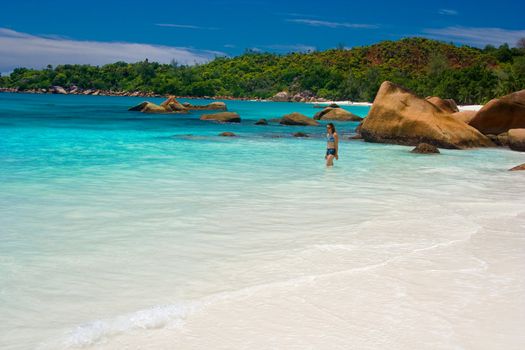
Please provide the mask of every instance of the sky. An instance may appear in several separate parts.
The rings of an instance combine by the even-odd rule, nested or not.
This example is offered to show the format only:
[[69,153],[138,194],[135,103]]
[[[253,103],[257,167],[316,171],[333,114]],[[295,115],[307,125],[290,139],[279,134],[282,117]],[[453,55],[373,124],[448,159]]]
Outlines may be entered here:
[[351,1],[329,0],[322,1],[294,0],[215,0],[174,1],[160,0],[139,1],[133,0],[78,1],[48,0],[0,0],[0,72],[9,72],[18,67],[42,68],[48,65],[73,63],[100,65],[119,61],[134,62],[146,59],[167,64],[173,60],[183,64],[203,63],[217,56],[237,56],[247,49],[280,53],[315,50],[324,50],[341,45],[348,48],[414,36],[427,37],[457,44],[483,47],[488,44],[498,46],[506,42],[513,47],[519,38],[525,37],[525,0],[473,1]]

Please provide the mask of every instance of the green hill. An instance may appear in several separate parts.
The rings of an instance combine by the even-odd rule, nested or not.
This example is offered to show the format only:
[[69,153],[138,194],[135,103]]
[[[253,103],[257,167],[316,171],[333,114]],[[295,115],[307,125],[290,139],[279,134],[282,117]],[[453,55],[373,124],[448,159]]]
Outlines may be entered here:
[[247,51],[242,55],[233,58],[219,57],[208,63],[194,66],[182,66],[174,62],[170,64],[160,64],[146,61],[131,64],[120,62],[99,67],[84,65],[62,65],[41,70],[17,68],[10,75],[0,78],[0,87],[16,87],[23,90],[45,88],[54,85],[121,91],[138,91],[185,96],[222,96],[267,98],[282,90],[294,93],[308,91],[319,97],[360,101],[372,101],[382,80],[388,80],[404,85],[422,96],[435,95],[445,98],[452,98],[463,104],[482,103],[494,97],[525,88],[525,49],[503,45],[498,48],[490,47],[479,49],[466,46],[457,47],[451,44],[423,38],[409,38],[396,41],[385,41],[370,46],[347,49],[333,49],[321,52],[299,53],[280,55]]

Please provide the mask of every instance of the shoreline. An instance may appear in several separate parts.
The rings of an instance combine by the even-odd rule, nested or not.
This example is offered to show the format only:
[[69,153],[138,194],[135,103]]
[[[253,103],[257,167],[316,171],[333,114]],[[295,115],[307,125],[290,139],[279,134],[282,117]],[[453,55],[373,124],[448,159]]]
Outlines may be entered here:
[[[177,99],[193,99],[212,100],[235,101],[268,102],[293,103],[302,103],[314,105],[319,105],[325,107],[331,104],[337,104],[340,106],[358,106],[371,107],[374,103],[360,101],[356,102],[348,100],[326,100],[322,98],[312,101],[296,101],[292,100],[288,101],[275,101],[270,98],[267,99],[248,97],[216,96],[184,96],[157,94],[137,91],[133,92],[98,90],[91,90],[91,89],[75,92],[54,92],[43,89],[47,91],[27,90],[20,90],[13,88],[0,88],[0,93],[32,94],[45,95],[73,95],[96,96],[132,97],[157,98],[166,98],[173,96]],[[479,111],[484,105],[458,105],[459,112],[468,111]]]
[[[271,98],[238,97],[228,96],[187,96],[167,94],[158,94],[149,92],[135,91],[131,92],[125,91],[116,91],[96,89],[80,89],[68,91],[61,87],[55,87],[48,89],[40,89],[20,90],[16,88],[0,88],[0,93],[32,94],[45,95],[74,95],[97,96],[135,97],[154,98],[169,98],[171,95],[177,99],[199,99],[214,100],[237,101],[270,102],[291,102],[312,103],[329,104],[333,101],[328,101],[322,98],[313,98],[309,101],[296,101],[292,100],[286,101],[275,101]],[[344,105],[351,104],[354,102],[348,101],[340,101]],[[356,105],[360,104],[367,105],[372,103],[364,102],[357,102]]]

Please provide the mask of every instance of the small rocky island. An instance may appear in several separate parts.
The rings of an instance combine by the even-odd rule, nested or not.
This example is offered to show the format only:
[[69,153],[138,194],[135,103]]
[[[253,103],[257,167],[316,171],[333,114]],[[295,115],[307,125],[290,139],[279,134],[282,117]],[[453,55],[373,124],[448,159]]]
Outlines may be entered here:
[[213,102],[209,104],[205,105],[193,105],[189,103],[182,104],[173,96],[171,96],[160,105],[155,104],[148,101],[145,101],[133,107],[129,108],[129,111],[138,111],[144,113],[159,114],[182,113],[186,113],[193,110],[217,110],[226,111],[228,106],[223,102]]

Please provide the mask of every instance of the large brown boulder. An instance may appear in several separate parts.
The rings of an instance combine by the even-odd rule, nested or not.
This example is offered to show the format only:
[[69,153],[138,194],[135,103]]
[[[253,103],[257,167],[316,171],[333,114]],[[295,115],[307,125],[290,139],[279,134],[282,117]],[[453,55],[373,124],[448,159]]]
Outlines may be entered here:
[[468,110],[464,111],[462,111],[454,113],[451,115],[456,119],[460,120],[463,122],[467,124],[469,124],[472,119],[474,118],[477,113],[476,111]]
[[336,108],[328,107],[323,110],[315,114],[314,117],[315,120],[323,120],[344,121],[361,121],[362,118],[346,110],[341,108]]
[[205,114],[200,117],[200,120],[211,120],[220,122],[239,123],[241,120],[239,114],[231,112],[219,112],[221,113],[209,114]]
[[280,124],[287,125],[295,125],[312,126],[316,126],[320,124],[317,121],[302,114],[297,112],[293,112],[293,113],[283,116],[280,120]]
[[511,129],[525,128],[525,90],[522,90],[490,101],[480,109],[476,115],[469,124],[484,134],[500,134]]
[[176,112],[185,111],[187,107],[185,107],[174,98],[176,97],[170,96],[168,99],[163,102],[160,106],[164,108],[167,111]]
[[510,129],[508,132],[508,145],[510,149],[518,151],[525,152],[525,128],[523,129]]
[[368,115],[364,120],[360,131],[365,141],[372,142],[389,143],[409,145],[416,145],[420,143],[428,143],[441,148],[457,149],[473,147],[495,146],[490,140],[475,129],[456,119],[428,101],[418,97],[405,88],[385,80],[381,85],[371,109]]
[[450,114],[454,113],[459,112],[458,106],[457,106],[456,102],[452,99],[440,99],[442,98],[435,96],[431,96],[433,97],[427,97],[426,100],[430,102],[445,112]]

